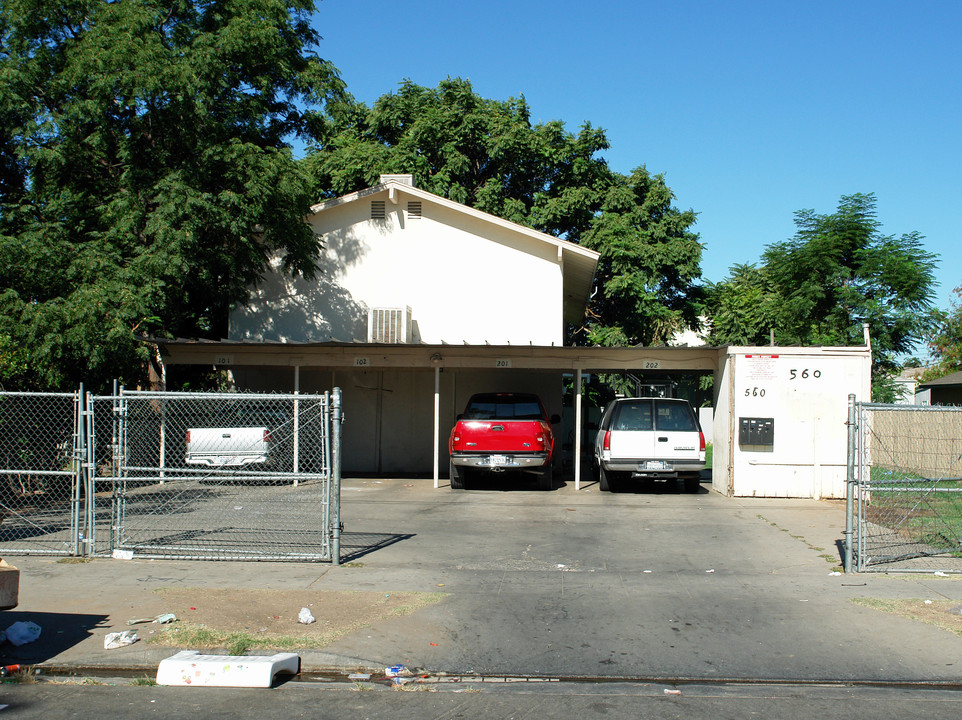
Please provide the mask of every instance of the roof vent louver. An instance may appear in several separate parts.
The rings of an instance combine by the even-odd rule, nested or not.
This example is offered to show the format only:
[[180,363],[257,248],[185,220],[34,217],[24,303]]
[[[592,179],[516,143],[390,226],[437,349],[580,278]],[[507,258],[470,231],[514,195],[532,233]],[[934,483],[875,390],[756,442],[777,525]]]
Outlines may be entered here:
[[371,219],[381,220],[385,219],[385,201],[381,200],[371,201]]
[[422,216],[422,203],[419,201],[409,201],[407,206],[408,212],[408,217],[411,219],[420,219]]
[[402,343],[410,343],[412,334],[412,309],[408,307],[401,308],[395,307],[381,307],[369,309],[368,326],[368,342],[393,344]]

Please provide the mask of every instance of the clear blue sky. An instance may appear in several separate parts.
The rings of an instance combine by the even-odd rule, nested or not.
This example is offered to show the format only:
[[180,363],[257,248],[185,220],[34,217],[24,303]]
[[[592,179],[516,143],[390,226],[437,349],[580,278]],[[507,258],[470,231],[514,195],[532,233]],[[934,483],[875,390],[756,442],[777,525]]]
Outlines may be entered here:
[[605,129],[612,148],[604,154],[612,169],[626,173],[641,165],[666,176],[679,208],[698,212],[697,230],[704,245],[703,276],[715,282],[726,277],[731,264],[758,261],[766,245],[792,237],[794,211],[810,208],[822,213],[833,212],[841,195],[874,192],[883,233],[899,235],[915,230],[925,236],[925,249],[941,256],[935,306],[947,309],[962,278],[959,237],[962,218],[962,1],[927,1],[758,2],[703,0],[578,2],[409,0],[322,0],[314,25],[323,38],[318,53],[339,68],[353,96],[369,104],[407,79],[432,88],[447,76],[469,78],[479,96],[500,100],[525,95],[535,121],[562,120],[573,133],[585,122]]

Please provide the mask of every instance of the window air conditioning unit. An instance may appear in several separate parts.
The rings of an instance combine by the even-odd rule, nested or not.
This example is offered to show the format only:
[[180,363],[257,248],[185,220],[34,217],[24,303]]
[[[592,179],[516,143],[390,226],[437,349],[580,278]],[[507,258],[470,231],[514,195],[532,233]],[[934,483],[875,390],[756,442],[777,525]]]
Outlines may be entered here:
[[412,338],[412,311],[411,307],[397,308],[387,308],[383,307],[369,309],[368,326],[368,343],[410,343]]

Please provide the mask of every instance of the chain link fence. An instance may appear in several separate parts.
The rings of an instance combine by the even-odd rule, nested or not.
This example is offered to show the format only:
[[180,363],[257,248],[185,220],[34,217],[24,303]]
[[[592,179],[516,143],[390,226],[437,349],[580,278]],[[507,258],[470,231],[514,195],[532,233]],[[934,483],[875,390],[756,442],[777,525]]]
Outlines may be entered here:
[[0,546],[6,554],[48,554],[71,555],[80,553],[79,517],[81,468],[77,430],[80,416],[80,393],[61,394],[0,392]]
[[0,505],[5,513],[0,531],[0,552],[8,554],[46,552],[76,555],[134,554],[146,557],[248,560],[339,560],[339,448],[340,390],[320,395],[260,395],[241,393],[172,393],[121,391],[111,396],[0,393],[0,476],[5,480]]
[[855,457],[850,459],[850,486],[855,492],[855,503],[849,503],[856,515],[852,544],[852,567],[858,571],[903,572],[962,572],[962,407],[889,405],[857,403],[853,429]]

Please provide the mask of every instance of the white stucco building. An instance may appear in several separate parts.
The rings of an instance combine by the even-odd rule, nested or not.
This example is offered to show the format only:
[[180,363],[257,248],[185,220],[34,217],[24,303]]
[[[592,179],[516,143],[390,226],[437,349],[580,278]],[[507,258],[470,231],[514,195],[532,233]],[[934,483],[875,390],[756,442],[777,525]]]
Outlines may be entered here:
[[584,373],[623,372],[714,375],[715,413],[710,419],[714,453],[712,481],[717,491],[730,495],[784,497],[844,497],[847,403],[849,393],[867,401],[870,392],[871,352],[868,336],[864,346],[845,348],[705,347],[696,336],[675,338],[687,347],[563,347],[565,324],[583,322],[599,253],[414,188],[410,176],[383,176],[379,185],[316,205],[307,219],[325,248],[316,280],[292,279],[275,268],[255,290],[249,303],[232,312],[227,340],[156,340],[165,365],[202,364],[229,370],[237,387],[251,391],[320,392],[341,387],[346,420],[342,428],[343,470],[349,473],[432,475],[436,484],[448,471],[447,436],[468,398],[475,392],[520,391],[539,393],[550,414],[563,414],[563,379],[566,374],[576,391],[566,424],[555,429],[563,452],[571,464],[567,476],[557,471],[555,477],[579,484],[590,479],[590,466],[574,463],[592,437],[580,390]]
[[597,252],[468,207],[414,187],[410,176],[384,176],[378,186],[315,205],[308,220],[324,245],[320,276],[311,281],[271,273],[257,289],[249,305],[235,310],[230,317],[230,340],[320,342],[419,342],[429,344],[515,345],[562,346],[565,321],[581,322],[598,258]]

